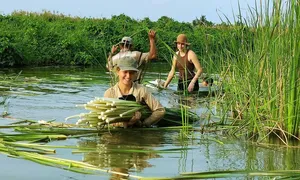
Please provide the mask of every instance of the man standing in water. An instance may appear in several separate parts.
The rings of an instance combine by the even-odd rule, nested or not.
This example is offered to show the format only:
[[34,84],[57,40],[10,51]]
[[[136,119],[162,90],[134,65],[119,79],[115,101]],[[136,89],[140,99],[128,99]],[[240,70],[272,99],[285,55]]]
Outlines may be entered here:
[[[123,58],[132,58],[136,60],[138,65],[139,73],[138,72],[136,79],[135,77],[135,82],[141,83],[142,80],[146,69],[146,65],[149,61],[154,59],[157,57],[157,53],[155,41],[155,37],[156,33],[154,30],[150,30],[148,33],[150,48],[149,52],[145,52],[133,51],[132,49],[133,45],[131,37],[123,37],[121,41],[117,44],[112,46],[111,51],[109,54],[108,58],[107,67],[109,71],[111,71],[115,68],[118,63],[118,61],[122,61]],[[120,51],[116,54],[115,54],[117,51],[120,47]]]

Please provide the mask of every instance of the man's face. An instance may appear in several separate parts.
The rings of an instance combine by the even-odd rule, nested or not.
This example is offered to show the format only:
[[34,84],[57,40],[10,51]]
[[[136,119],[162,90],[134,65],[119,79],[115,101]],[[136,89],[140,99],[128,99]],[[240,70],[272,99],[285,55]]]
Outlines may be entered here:
[[131,84],[136,77],[136,71],[128,70],[119,70],[118,73],[119,78],[119,82],[123,83],[125,85],[131,85]]

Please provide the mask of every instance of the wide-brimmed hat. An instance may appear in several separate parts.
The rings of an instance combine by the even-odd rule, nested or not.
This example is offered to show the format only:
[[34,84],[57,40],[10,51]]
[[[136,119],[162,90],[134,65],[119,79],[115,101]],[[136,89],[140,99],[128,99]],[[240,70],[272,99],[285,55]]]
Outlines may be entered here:
[[121,70],[124,71],[140,71],[137,68],[137,62],[134,58],[130,57],[124,57],[120,59],[119,59],[116,66]]
[[176,43],[182,43],[188,45],[190,45],[190,43],[188,43],[187,38],[185,34],[180,34],[177,36],[177,40],[173,42]]
[[119,44],[125,44],[132,45],[132,38],[130,37],[124,36],[126,37],[123,37],[121,41],[120,40]]

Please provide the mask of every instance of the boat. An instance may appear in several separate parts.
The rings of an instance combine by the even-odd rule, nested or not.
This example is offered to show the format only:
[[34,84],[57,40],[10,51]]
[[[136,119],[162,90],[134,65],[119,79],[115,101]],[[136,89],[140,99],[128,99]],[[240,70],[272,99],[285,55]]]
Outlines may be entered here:
[[[205,86],[200,83],[199,85],[199,89],[198,93],[200,96],[204,96],[211,95],[213,96],[217,94],[218,93],[222,92],[222,87],[221,89],[218,85],[214,84],[210,86]],[[160,79],[156,79],[152,81],[146,81],[148,82],[144,85],[147,87],[152,89],[156,89],[160,90],[164,89],[163,86],[163,85],[165,81]],[[175,92],[176,94],[180,94],[182,92],[176,91]],[[170,88],[166,88],[166,90],[171,90]]]

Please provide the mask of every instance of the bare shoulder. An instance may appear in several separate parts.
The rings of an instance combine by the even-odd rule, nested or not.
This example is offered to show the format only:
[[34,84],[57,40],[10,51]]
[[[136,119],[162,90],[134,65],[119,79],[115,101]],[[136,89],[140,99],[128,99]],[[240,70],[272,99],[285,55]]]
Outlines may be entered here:
[[198,61],[198,58],[196,54],[193,50],[189,50],[188,53],[188,59],[191,60],[196,60],[197,59]]
[[189,50],[188,53],[188,55],[196,55],[194,51],[193,50]]
[[179,52],[180,51],[176,51],[174,55],[173,56],[173,60],[176,60],[178,56]]

